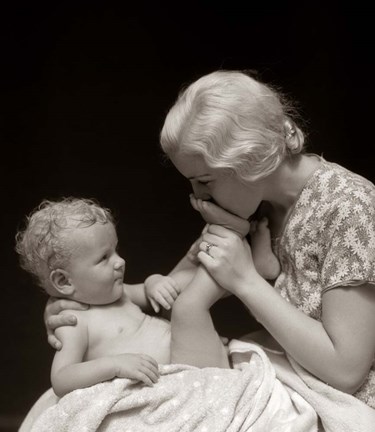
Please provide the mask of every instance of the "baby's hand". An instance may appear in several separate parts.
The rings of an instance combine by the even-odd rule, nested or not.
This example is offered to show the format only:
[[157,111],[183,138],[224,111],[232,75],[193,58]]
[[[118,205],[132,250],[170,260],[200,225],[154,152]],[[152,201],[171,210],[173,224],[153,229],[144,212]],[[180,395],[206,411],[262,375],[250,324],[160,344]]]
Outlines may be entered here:
[[190,198],[191,204],[195,210],[199,212],[205,221],[210,224],[220,225],[235,232],[242,238],[248,234],[250,228],[250,224],[247,220],[242,218],[227,211],[215,204],[209,201],[205,201],[201,199],[197,199],[193,194],[190,194]]
[[145,286],[146,295],[150,302],[155,312],[157,313],[161,310],[159,304],[167,310],[171,308],[175,300],[180,293],[180,289],[178,285],[175,280],[168,276],[164,276],[159,274],[155,274],[148,277],[144,282]]
[[159,377],[158,364],[152,357],[144,354],[134,354],[128,353],[114,356],[113,359],[115,370],[115,376],[121,378],[126,378],[144,382],[147,385],[151,386],[158,381]]

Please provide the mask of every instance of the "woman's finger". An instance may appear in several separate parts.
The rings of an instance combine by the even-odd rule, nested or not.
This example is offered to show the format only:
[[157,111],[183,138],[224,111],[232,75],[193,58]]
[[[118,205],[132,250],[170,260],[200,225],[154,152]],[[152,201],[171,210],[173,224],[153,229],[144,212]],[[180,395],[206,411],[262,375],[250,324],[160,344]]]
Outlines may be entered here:
[[72,300],[64,299],[52,299],[47,302],[46,311],[50,315],[56,315],[60,313],[61,311],[69,309],[76,310],[86,310],[90,307],[86,304],[80,303]]
[[50,346],[58,351],[61,350],[62,346],[61,342],[52,334],[52,333],[48,335],[48,342]]
[[206,224],[202,231],[202,235],[206,233],[207,233],[209,226],[209,224]]
[[77,318],[73,315],[62,314],[60,315],[54,315],[49,317],[46,322],[46,325],[50,330],[54,330],[59,327],[63,326],[76,325],[77,323]]
[[201,213],[204,211],[204,203],[206,202],[201,199],[197,199],[196,203],[198,211]]
[[203,242],[204,243],[208,243],[219,246],[222,245],[222,244],[224,240],[223,238],[213,234],[207,233],[202,236],[202,241],[199,246],[200,249]]
[[215,259],[210,255],[205,252],[201,251],[200,253],[199,251],[198,257],[199,261],[208,269],[206,270],[210,270],[211,268],[215,263]]
[[226,238],[233,235],[236,235],[233,231],[220,225],[210,224],[208,227],[208,228],[207,232],[215,235],[219,237]]
[[193,208],[197,211],[199,211],[197,204],[197,200],[193,194],[189,194],[190,202]]

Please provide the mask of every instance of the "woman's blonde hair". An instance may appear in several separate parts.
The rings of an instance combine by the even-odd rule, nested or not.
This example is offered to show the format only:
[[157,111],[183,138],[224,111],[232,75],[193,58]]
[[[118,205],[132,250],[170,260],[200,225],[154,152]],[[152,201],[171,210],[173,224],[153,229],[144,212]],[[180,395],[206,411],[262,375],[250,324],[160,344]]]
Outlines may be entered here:
[[57,201],[43,200],[38,207],[31,212],[26,218],[25,228],[16,233],[16,251],[19,255],[21,267],[33,275],[39,285],[48,291],[50,285],[49,276],[52,270],[58,268],[64,268],[69,262],[71,255],[71,238],[69,234],[74,229],[87,227],[97,223],[103,224],[110,223],[114,224],[113,216],[108,209],[100,207],[96,201],[90,199],[67,197]]
[[167,115],[160,137],[162,149],[168,156],[175,153],[186,154],[201,154],[210,168],[220,168],[235,173],[240,179],[254,181],[265,177],[272,173],[286,156],[303,152],[304,135],[293,119],[296,113],[290,102],[270,86],[262,83],[243,72],[222,70],[205,75],[193,83],[180,93],[177,100]]

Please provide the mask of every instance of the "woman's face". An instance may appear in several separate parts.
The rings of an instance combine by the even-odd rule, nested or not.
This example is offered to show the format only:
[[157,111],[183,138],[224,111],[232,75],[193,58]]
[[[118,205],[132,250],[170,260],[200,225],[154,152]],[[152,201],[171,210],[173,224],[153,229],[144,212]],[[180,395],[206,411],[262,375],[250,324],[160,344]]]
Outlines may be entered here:
[[245,219],[249,218],[256,210],[263,199],[263,185],[261,181],[245,183],[239,180],[236,175],[230,175],[222,169],[214,169],[207,166],[202,156],[198,155],[182,155],[178,153],[170,158],[172,162],[179,172],[190,181],[192,186],[195,197],[204,200],[211,200],[224,209]]

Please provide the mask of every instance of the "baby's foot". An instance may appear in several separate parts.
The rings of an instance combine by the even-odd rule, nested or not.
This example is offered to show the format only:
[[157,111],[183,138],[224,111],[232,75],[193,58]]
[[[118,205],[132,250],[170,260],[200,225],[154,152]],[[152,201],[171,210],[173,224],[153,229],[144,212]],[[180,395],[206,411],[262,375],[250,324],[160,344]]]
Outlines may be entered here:
[[192,193],[189,198],[194,209],[198,211],[206,222],[210,224],[215,224],[223,226],[237,233],[241,238],[245,236],[249,233],[250,225],[248,221],[237,216],[227,211],[215,204],[209,201],[205,201],[200,199],[195,198]]
[[259,221],[252,221],[250,232],[251,242],[251,247],[254,264],[257,271],[262,277],[268,280],[274,280],[279,274],[281,269],[280,264],[277,258],[274,254],[271,247],[271,238],[270,231],[268,227],[268,218],[264,218]]

